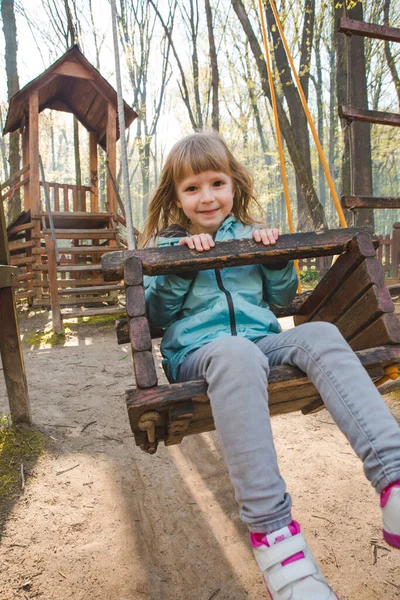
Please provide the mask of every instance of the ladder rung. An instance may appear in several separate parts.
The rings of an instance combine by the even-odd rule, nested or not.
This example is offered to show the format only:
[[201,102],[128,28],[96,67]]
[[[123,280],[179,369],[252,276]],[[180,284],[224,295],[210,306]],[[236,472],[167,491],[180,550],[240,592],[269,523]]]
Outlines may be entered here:
[[341,203],[343,208],[350,209],[354,208],[361,209],[363,208],[368,209],[400,209],[400,197],[381,197],[359,196],[341,196]]
[[346,105],[342,105],[338,107],[339,117],[344,119],[383,125],[395,126],[400,127],[400,114],[356,108]]
[[59,254],[78,254],[95,253],[99,253],[97,252],[103,253],[115,251],[125,250],[125,247],[117,246],[95,246],[83,245],[81,246],[77,246],[65,248],[65,247],[62,248],[58,247]]
[[100,264],[91,264],[87,265],[65,265],[57,266],[57,272],[75,272],[96,271],[101,271],[102,269],[102,265]]
[[92,293],[107,293],[110,291],[119,291],[125,288],[121,285],[105,285],[103,286],[98,286],[78,287],[59,289],[58,292],[59,295],[68,295],[75,294],[73,295]]
[[79,311],[80,310],[73,310],[70,312],[63,312],[62,314],[63,320],[78,317],[85,317],[105,315],[113,315],[124,314],[126,311],[126,309],[122,307],[107,308],[103,308],[99,307],[98,309],[91,309]]

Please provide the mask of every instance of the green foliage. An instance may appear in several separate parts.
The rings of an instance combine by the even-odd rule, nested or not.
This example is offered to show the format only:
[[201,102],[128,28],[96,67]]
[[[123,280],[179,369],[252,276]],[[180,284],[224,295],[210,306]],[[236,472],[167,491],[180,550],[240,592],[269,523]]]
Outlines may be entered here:
[[305,283],[317,283],[321,278],[320,274],[319,273],[315,268],[316,267],[311,267],[300,271],[300,280]]
[[28,475],[32,466],[40,455],[43,453],[45,445],[45,439],[43,435],[38,432],[31,429],[23,429],[13,425],[9,416],[3,415],[0,419],[0,504],[14,497],[21,488],[21,465],[23,465],[24,476]]

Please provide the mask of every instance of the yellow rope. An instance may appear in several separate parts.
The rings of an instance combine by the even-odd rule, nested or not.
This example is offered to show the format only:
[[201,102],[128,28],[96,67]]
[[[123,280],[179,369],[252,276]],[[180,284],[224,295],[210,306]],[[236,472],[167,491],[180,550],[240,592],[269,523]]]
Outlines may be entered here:
[[[294,233],[294,229],[287,178],[285,165],[283,148],[276,99],[275,90],[273,81],[271,60],[267,37],[265,23],[262,0],[259,0],[259,8],[264,45],[266,62],[268,74],[268,78],[275,122],[277,143],[278,147],[281,170],[282,181],[284,190],[286,208],[290,233]],[[294,263],[299,282],[298,287],[298,291],[301,292],[300,271],[297,259]]]
[[383,384],[390,380],[396,380],[399,376],[399,367],[397,366],[391,366],[384,368],[384,371],[385,375],[373,383],[378,387]]
[[293,59],[290,52],[276,8],[274,0],[269,0],[284,47],[294,76],[304,111],[316,145],[321,162],[329,187],[338,215],[342,227],[346,229],[347,225],[346,220],[337,194],[321,144],[310,112],[308,108],[307,101],[304,94],[299,77],[296,70]]

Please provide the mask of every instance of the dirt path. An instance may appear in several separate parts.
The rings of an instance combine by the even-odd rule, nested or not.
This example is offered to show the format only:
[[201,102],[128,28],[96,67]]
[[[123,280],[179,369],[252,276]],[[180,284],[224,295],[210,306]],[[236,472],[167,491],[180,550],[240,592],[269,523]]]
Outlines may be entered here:
[[[50,448],[37,464],[23,494],[9,512],[0,549],[0,598],[55,600],[259,600],[267,596],[250,550],[245,529],[238,519],[236,505],[216,434],[204,434],[184,440],[183,445],[166,449],[163,445],[152,458],[136,448],[129,428],[124,401],[124,390],[132,384],[131,362],[127,347],[117,347],[113,329],[82,325],[77,330],[77,335],[63,347],[24,350],[35,424],[49,437]],[[341,600],[394,600],[400,597],[400,552],[388,551],[380,533],[380,514],[377,498],[364,478],[361,466],[328,414],[324,411],[308,418],[298,414],[274,418],[273,424],[282,472],[293,495],[294,511],[325,573]],[[23,333],[42,326],[44,315],[21,321]],[[0,376],[0,414],[8,409],[3,378]],[[393,402],[392,407],[400,417],[400,404]],[[371,540],[376,540],[375,561]]]

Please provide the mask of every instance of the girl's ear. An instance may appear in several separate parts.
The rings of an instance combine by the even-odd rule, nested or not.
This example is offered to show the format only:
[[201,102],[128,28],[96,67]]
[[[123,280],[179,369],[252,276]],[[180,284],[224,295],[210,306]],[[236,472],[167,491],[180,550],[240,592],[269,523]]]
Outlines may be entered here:
[[182,209],[182,206],[180,202],[178,201],[176,201],[176,206],[177,204],[178,208]]

